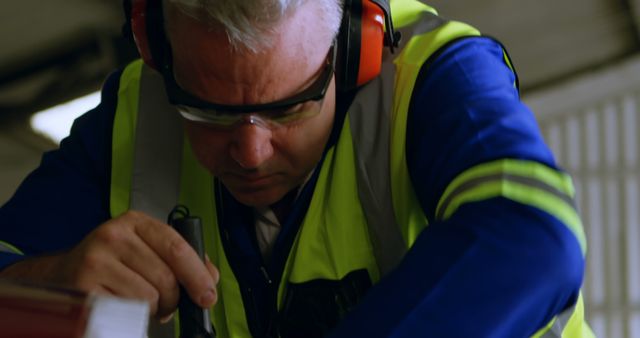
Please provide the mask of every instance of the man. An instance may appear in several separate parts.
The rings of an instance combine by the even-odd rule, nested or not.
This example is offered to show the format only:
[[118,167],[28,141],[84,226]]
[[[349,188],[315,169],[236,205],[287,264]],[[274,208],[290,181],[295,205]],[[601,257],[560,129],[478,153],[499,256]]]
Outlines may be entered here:
[[[403,36],[399,44],[384,2],[334,1],[165,1],[161,11],[157,1],[134,1],[133,30],[146,65],[136,62],[106,80],[101,106],[79,118],[59,150],[49,153],[0,212],[1,236],[9,253],[2,255],[3,276],[57,283],[88,290],[149,300],[154,316],[165,323],[176,309],[180,283],[199,306],[212,308],[213,323],[220,337],[317,337],[327,334],[333,337],[452,337],[591,336],[584,321],[579,293],[583,275],[584,234],[570,198],[573,193],[569,178],[558,170],[538,131],[533,116],[519,100],[516,77],[502,47],[465,24],[440,20],[428,7],[413,1],[394,1],[393,22]],[[203,220],[208,258],[204,264],[181,237],[162,221],[172,205],[182,203]],[[371,56],[382,48],[382,39],[395,51]],[[344,42],[354,31],[367,38],[354,42]],[[359,67],[355,77],[346,75]]]

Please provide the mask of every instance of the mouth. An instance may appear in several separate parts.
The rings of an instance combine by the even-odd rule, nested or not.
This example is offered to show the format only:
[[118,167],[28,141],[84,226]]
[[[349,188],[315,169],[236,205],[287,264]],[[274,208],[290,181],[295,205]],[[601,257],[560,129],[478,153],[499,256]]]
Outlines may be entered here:
[[276,175],[271,174],[267,175],[263,174],[246,174],[230,173],[226,175],[229,180],[235,185],[239,187],[256,189],[265,187],[272,183]]

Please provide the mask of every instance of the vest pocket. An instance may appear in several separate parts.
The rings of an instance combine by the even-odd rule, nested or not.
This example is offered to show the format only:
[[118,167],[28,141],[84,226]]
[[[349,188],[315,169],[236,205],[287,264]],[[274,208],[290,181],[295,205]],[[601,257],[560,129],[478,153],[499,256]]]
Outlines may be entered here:
[[287,291],[279,317],[280,317],[278,328],[279,336],[283,338],[309,338],[322,337],[338,324],[362,299],[372,284],[370,277],[366,268],[350,272],[342,280],[317,279],[302,283],[288,283]]

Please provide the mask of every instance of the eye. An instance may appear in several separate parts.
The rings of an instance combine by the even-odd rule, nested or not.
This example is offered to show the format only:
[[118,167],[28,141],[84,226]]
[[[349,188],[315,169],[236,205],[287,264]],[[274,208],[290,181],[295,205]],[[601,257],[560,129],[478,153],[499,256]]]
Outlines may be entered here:
[[283,109],[264,111],[261,114],[261,115],[277,123],[281,124],[290,122],[295,120],[299,118],[300,113],[305,110],[305,103],[300,103]]
[[266,115],[274,119],[285,118],[290,116],[295,115],[301,111],[302,111],[305,106],[305,104],[303,103],[299,103],[292,106],[290,106],[284,109],[274,110],[266,112]]
[[281,112],[278,117],[272,117],[273,120],[279,123],[288,123],[293,122],[307,118],[313,116],[317,114],[321,111],[322,105],[320,101],[314,101],[310,100],[299,104],[286,110]]

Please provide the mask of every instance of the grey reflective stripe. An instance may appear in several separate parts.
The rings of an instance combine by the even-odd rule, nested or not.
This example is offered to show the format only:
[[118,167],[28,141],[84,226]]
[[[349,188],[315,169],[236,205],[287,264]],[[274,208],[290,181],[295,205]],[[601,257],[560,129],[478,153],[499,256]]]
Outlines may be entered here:
[[183,135],[182,122],[177,112],[168,102],[161,76],[156,72],[145,65],[143,66],[140,86],[139,105],[136,127],[136,133],[131,190],[131,208],[142,211],[160,220],[166,220],[169,213],[178,200],[182,155]]
[[449,206],[452,200],[459,196],[459,195],[480,185],[495,181],[511,181],[548,192],[563,200],[568,204],[576,208],[574,199],[570,196],[558,189],[542,181],[528,177],[520,176],[504,173],[499,173],[476,178],[463,183],[450,193],[437,211],[436,216],[436,220],[443,220],[445,213]]
[[572,316],[577,306],[574,305],[569,308],[565,310],[556,317],[556,319],[549,330],[543,334],[540,338],[561,338],[564,330],[568,322]]
[[[407,250],[407,246],[395,217],[391,192],[390,165],[390,151],[391,143],[390,136],[392,107],[394,96],[394,85],[396,73],[395,67],[392,61],[393,55],[386,52],[380,75],[360,89],[349,109],[349,116],[351,129],[355,150],[358,192],[365,216],[375,257],[381,276],[389,272],[400,262]],[[402,41],[406,42],[414,35],[426,33],[443,25],[447,21],[429,12],[424,12],[423,17],[414,24],[400,30],[403,34]]]
[[16,254],[23,255],[23,253],[18,249],[14,246],[6,242],[2,241],[0,241],[0,252]]
[[[132,179],[131,186],[131,209],[138,210],[165,222],[169,213],[176,204],[179,196],[182,155],[183,133],[182,122],[177,111],[169,104],[161,77],[159,74],[145,65],[142,70],[140,85],[138,114],[137,116]],[[174,321],[161,325],[157,320],[149,320],[148,338],[174,338]]]
[[391,194],[390,177],[390,132],[391,124],[390,117],[393,98],[393,88],[395,76],[395,69],[393,63],[383,63],[381,75],[365,86],[358,92],[349,110],[349,116],[352,135],[355,147],[358,192],[367,222],[374,253],[381,276],[387,273],[397,265],[406,252],[407,248],[395,218]]
[[414,36],[424,34],[432,31],[447,23],[448,20],[427,11],[421,12],[421,17],[417,19],[415,23],[398,29],[402,37],[400,41],[399,48],[402,49],[407,42]]
[[[412,24],[396,29],[397,31],[401,33],[401,38],[399,43],[398,50],[403,50],[407,42],[414,36],[425,34],[430,32],[440,27],[449,22],[449,21],[428,11],[425,11],[420,14],[420,17]],[[385,48],[385,58],[390,58],[394,56]]]

